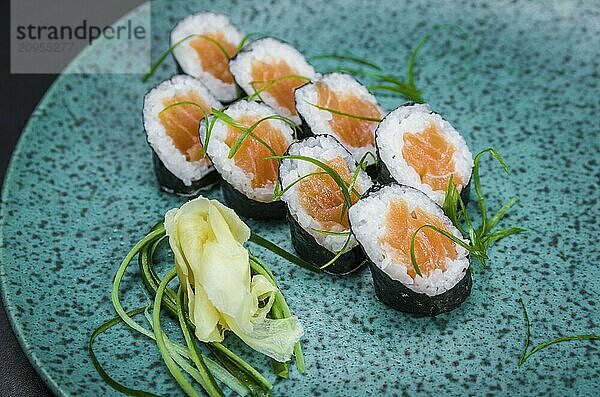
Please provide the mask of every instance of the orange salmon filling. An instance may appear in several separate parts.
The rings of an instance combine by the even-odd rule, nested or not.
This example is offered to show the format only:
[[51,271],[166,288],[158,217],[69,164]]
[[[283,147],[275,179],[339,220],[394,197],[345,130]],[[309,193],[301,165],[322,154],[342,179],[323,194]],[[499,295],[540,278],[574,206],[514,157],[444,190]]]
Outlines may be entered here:
[[[349,228],[348,215],[347,210],[342,219],[342,210],[344,202],[344,197],[340,188],[331,176],[327,174],[319,174],[302,179],[299,183],[298,191],[300,203],[306,212],[313,218],[320,222],[321,226],[329,231],[345,230]],[[350,183],[353,177],[344,158],[337,157],[324,163],[333,168],[345,182]],[[353,205],[359,198],[356,194],[351,194],[351,199]],[[317,172],[324,171],[318,168]]]
[[[381,118],[381,114],[375,105],[352,94],[342,95],[338,95],[335,91],[331,90],[327,84],[321,83],[317,83],[315,86],[318,96],[318,100],[317,105],[328,108],[338,110],[344,113],[365,117],[374,118]],[[330,127],[341,139],[344,143],[353,147],[357,147],[374,146],[375,142],[374,128],[378,123],[369,121],[332,113],[332,118],[329,122]]]
[[[414,268],[411,264],[410,247],[412,235],[420,227],[425,224],[432,225],[449,232],[439,218],[418,208],[410,212],[407,201],[401,200],[390,203],[387,214],[387,221],[385,234],[380,242],[390,245],[394,250],[394,261],[407,264],[407,273],[414,279],[416,275]],[[418,266],[423,275],[429,275],[436,269],[446,270],[446,258],[456,259],[458,255],[453,241],[431,229],[425,228],[420,230],[415,239],[415,253]]]
[[[275,99],[279,106],[283,107],[289,110],[293,116],[297,114],[295,107],[294,90],[298,87],[306,83],[306,79],[294,77],[285,77],[288,76],[298,75],[298,72],[282,59],[274,62],[269,63],[258,60],[252,62],[252,67],[251,74],[255,89],[258,91],[265,87],[265,91],[271,95]],[[271,81],[280,78],[282,79],[274,83]]]
[[[253,188],[260,188],[270,186],[276,183],[278,175],[278,164],[277,160],[264,160],[265,157],[273,156],[273,153],[265,146],[251,136],[248,136],[239,148],[233,158],[236,165],[243,169],[247,173],[252,175],[251,184]],[[257,126],[252,132],[259,137],[270,146],[276,155],[283,155],[287,148],[288,144],[282,133],[270,125],[269,121],[264,121]],[[231,147],[243,131],[228,125],[228,133],[225,143]],[[237,119],[238,122],[246,127],[250,127],[261,118],[257,116],[249,116],[245,115]]]
[[456,173],[454,162],[452,158],[456,150],[455,146],[446,140],[446,139],[434,124],[430,123],[428,127],[421,133],[407,133],[403,135],[404,145],[402,149],[402,154],[407,163],[416,170],[420,177],[422,183],[430,185],[435,190],[446,190],[451,174],[454,183],[458,186],[462,186],[463,182],[462,178]]
[[[190,42],[190,46],[195,50],[200,60],[203,70],[209,73],[222,82],[230,84],[235,81],[229,70],[229,61],[237,52],[237,46],[226,40],[224,33],[219,31],[215,33],[207,34],[193,38]],[[219,43],[218,46],[215,41]]]
[[[196,106],[189,104],[177,105],[159,114],[159,118],[168,135],[172,140],[175,146],[185,157],[187,161],[197,161],[202,159],[202,146],[200,142],[198,129],[200,120],[204,117],[202,110]],[[206,113],[210,113],[210,107],[196,94],[192,90],[184,94],[177,94],[172,98],[164,99],[163,104],[165,108],[179,102],[192,102],[197,104],[202,107]]]

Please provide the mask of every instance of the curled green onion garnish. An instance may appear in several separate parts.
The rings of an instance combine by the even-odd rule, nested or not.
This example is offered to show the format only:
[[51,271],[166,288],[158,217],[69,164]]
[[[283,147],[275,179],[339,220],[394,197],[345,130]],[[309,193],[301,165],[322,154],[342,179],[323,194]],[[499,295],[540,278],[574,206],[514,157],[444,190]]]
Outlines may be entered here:
[[328,175],[326,171],[317,172],[309,173],[300,177],[291,183],[282,190],[279,180],[276,181],[273,197],[273,201],[279,200],[285,193],[298,183],[303,180],[313,176],[320,175]]
[[320,272],[320,269],[314,265],[283,249],[278,246],[270,241],[253,232],[250,237],[250,241],[271,251],[281,257],[299,266],[312,271],[316,272]]
[[466,206],[461,197],[457,187],[454,183],[451,176],[448,185],[444,202],[442,207],[445,213],[462,235],[467,235],[469,240],[465,242],[448,232],[433,225],[424,225],[415,230],[411,238],[411,245],[410,249],[412,265],[418,275],[422,276],[415,255],[415,240],[418,232],[427,227],[443,235],[462,247],[480,262],[479,271],[485,267],[489,258],[487,254],[490,247],[496,242],[511,235],[526,232],[526,228],[512,227],[497,231],[493,231],[512,206],[517,202],[517,198],[512,198],[497,211],[492,217],[488,218],[485,200],[481,186],[479,174],[480,160],[484,154],[489,153],[502,165],[504,171],[508,173],[508,168],[499,154],[491,147],[480,152],[475,156],[472,177],[477,198],[481,220],[481,226],[474,228],[467,211]]
[[554,344],[584,339],[591,340],[600,340],[600,335],[590,334],[583,334],[568,336],[563,336],[548,340],[543,342],[529,350],[529,346],[531,342],[530,321],[523,299],[519,298],[519,302],[522,308],[526,324],[526,336],[523,350],[519,358],[518,363],[519,367],[524,364],[527,359],[541,350]]
[[390,93],[398,94],[408,100],[419,103],[424,103],[422,92],[416,85],[416,65],[419,54],[426,43],[438,32],[445,29],[457,31],[461,39],[467,43],[467,48],[468,54],[464,62],[463,73],[456,78],[452,83],[461,80],[467,76],[470,68],[473,56],[473,49],[466,32],[460,27],[456,25],[447,24],[443,25],[436,25],[419,41],[412,51],[407,64],[407,74],[405,80],[396,77],[392,75],[381,72],[382,68],[378,65],[369,60],[352,55],[328,54],[319,55],[311,57],[312,60],[327,59],[333,59],[341,61],[348,61],[356,65],[368,67],[370,70],[354,67],[347,67],[343,66],[335,68],[333,71],[348,73],[358,76],[368,77],[376,80],[367,87],[373,91],[384,91]]
[[[343,195],[345,201],[351,203],[351,193],[348,189],[348,183],[346,183],[336,170],[327,164],[321,161],[307,156],[297,155],[285,155],[281,156],[272,156],[264,158],[266,159],[275,159],[280,160],[285,159],[306,161],[311,163],[322,169],[333,179],[340,188]],[[352,193],[360,197],[360,193],[353,189]]]
[[211,37],[207,35],[195,34],[191,34],[181,39],[174,44],[165,51],[161,56],[152,66],[149,72],[143,77],[143,82],[147,82],[149,79],[155,72],[158,68],[175,49],[177,47],[184,42],[194,37],[201,37],[210,41],[213,42],[226,57],[228,59],[230,59],[230,56],[223,46],[216,40]]
[[[261,118],[249,127],[246,127],[238,123],[228,116],[226,116],[234,122],[222,120],[242,132],[237,138],[230,148],[228,155],[231,159],[237,152],[249,135],[250,136],[255,139],[268,148],[273,155],[277,155],[271,147],[252,132],[262,123],[269,120],[277,120],[282,121],[295,130],[296,126],[291,120],[283,116],[277,115],[272,115]],[[219,114],[215,113],[216,117],[221,117],[225,113],[219,112]]]
[[347,117],[362,120],[373,122],[381,122],[382,118],[375,118],[366,116],[362,116],[348,113],[335,109],[326,107],[311,103],[311,102],[305,100],[306,103],[320,110],[328,111],[328,112]]
[[213,115],[210,124],[207,124],[205,138],[203,145],[205,151],[208,146],[213,129],[217,120],[222,122],[225,124],[241,131],[241,133],[232,144],[228,153],[228,158],[233,158],[244,142],[249,137],[253,138],[268,149],[272,155],[277,155],[270,145],[260,137],[253,132],[261,123],[271,120],[276,120],[281,121],[288,125],[293,130],[294,136],[297,136],[297,129],[299,128],[293,121],[286,117],[279,115],[271,115],[263,117],[248,127],[245,126],[224,112],[224,109],[210,108]]
[[321,266],[321,269],[325,269],[333,264],[344,254],[346,250],[349,245],[352,238],[352,234],[350,233],[349,232],[341,249],[335,254],[333,258],[328,261],[328,262]]
[[348,61],[377,70],[382,70],[382,68],[378,65],[373,62],[351,54],[322,54],[309,57],[309,61],[313,62],[313,61],[321,59],[332,59],[342,61]]
[[[203,114],[202,120],[207,120],[209,113],[207,113],[205,109],[199,104],[195,102],[191,101],[180,101],[171,104],[162,109],[159,113],[159,115],[175,107],[185,105],[190,105],[195,107],[201,110]],[[214,125],[214,121],[209,124],[209,128],[207,128],[206,141],[210,140],[210,134]],[[201,157],[206,158],[207,146],[206,144],[202,146]],[[215,108],[211,108],[211,112],[213,112]]]
[[[103,380],[114,389],[122,393],[130,396],[149,397],[158,397],[158,395],[148,392],[127,387],[112,378],[104,369],[97,358],[93,350],[93,345],[95,340],[98,336],[119,323],[124,322],[120,316],[116,316],[99,327],[92,333],[88,345],[88,353],[92,360],[93,365]],[[143,307],[127,312],[128,316],[133,317],[144,312],[145,308]]]
[[[93,332],[89,341],[88,350],[94,366],[104,381],[116,390],[131,396],[156,397],[153,393],[127,387],[112,378],[103,368],[93,350],[94,341],[98,336],[114,326],[122,322],[155,342],[167,367],[187,396],[200,396],[194,385],[196,381],[209,396],[222,396],[223,392],[216,379],[239,395],[270,395],[271,384],[263,375],[234,353],[220,343],[203,343],[216,360],[211,359],[198,346],[199,341],[193,337],[194,325],[190,320],[184,292],[180,287],[178,292],[167,286],[177,275],[174,267],[162,279],[154,269],[154,254],[166,236],[163,222],[158,222],[143,239],[136,243],[120,264],[113,283],[112,296],[113,305],[118,316],[106,322]],[[126,312],[119,301],[119,286],[129,265],[137,254],[140,273],[145,288],[153,295],[152,312],[149,306]],[[160,313],[163,309],[174,318],[178,320],[186,345],[173,342],[167,335],[162,327]],[[311,270],[319,270],[263,238],[254,234],[250,240],[297,264],[305,265]],[[278,290],[274,296],[273,306],[269,315],[273,318],[281,319],[293,316],[280,290]],[[265,276],[276,288],[277,284],[270,269],[255,256],[249,253],[251,272]],[[303,373],[306,369],[299,341],[294,347],[294,354],[299,372]],[[275,373],[281,377],[286,377],[289,371],[287,363],[282,363],[272,360]],[[150,325],[150,330],[132,318],[142,313],[146,315]]]
[[[260,94],[279,82],[288,79],[297,79],[302,80],[306,82],[310,82],[311,78],[305,76],[299,75],[284,75],[286,76],[281,76],[277,78],[269,80],[263,80],[251,81],[250,84],[254,91],[255,92],[247,97],[248,100],[252,100],[258,97],[262,102],[263,100]],[[264,84],[259,88],[257,88],[257,84]]]
[[[327,164],[317,159],[311,157],[299,155],[289,155],[268,157],[267,159],[276,159],[281,160],[286,159],[310,162],[322,170],[320,171],[309,173],[298,178],[282,189],[278,181],[276,184],[274,192],[274,198],[279,198],[292,187],[301,181],[312,176],[321,175],[325,174],[330,176],[335,182],[341,190],[344,200],[341,213],[340,222],[343,222],[347,211],[352,205],[352,196],[360,199],[361,195],[354,187],[360,172],[366,170],[367,160],[369,156],[376,158],[371,152],[367,152],[362,158],[355,171],[349,184],[342,178],[336,170]],[[334,256],[330,261],[320,267],[320,269],[324,269],[336,262],[339,258],[346,250],[352,239],[352,235],[350,231],[344,232],[334,232],[316,229],[311,229],[316,232],[322,234],[347,237],[343,246]]]
[[[370,156],[375,164],[377,162],[377,158],[371,151],[367,151],[363,156],[359,162],[351,180],[348,186],[349,191],[355,191],[354,186],[356,182],[361,171],[364,172],[366,171],[368,163],[368,159]],[[346,213],[351,205],[351,203],[344,202],[342,208],[341,215],[343,220]]]
[[248,137],[253,138],[270,151],[272,155],[277,155],[270,145],[259,136],[252,132],[262,123],[269,120],[278,120],[283,122],[292,128],[294,132],[294,137],[296,137],[298,132],[299,127],[293,121],[286,117],[278,115],[272,115],[264,117],[247,127],[243,125],[224,112],[225,108],[217,109],[211,106],[210,113],[207,113],[202,106],[197,103],[190,101],[179,101],[163,108],[159,113],[160,114],[172,108],[183,105],[191,105],[200,109],[203,114],[203,120],[209,119],[209,115],[213,115],[209,122],[205,120],[206,126],[206,130],[205,139],[202,146],[202,157],[206,156],[208,146],[212,133],[212,131],[217,121],[221,121],[227,125],[242,131],[240,135],[232,145],[228,154],[228,158],[232,158],[237,152]]
[[180,40],[174,44],[165,52],[161,56],[152,66],[149,72],[144,76],[143,81],[145,84],[149,79],[155,72],[158,68],[174,50],[178,46],[196,35],[191,34],[185,37]]
[[[164,335],[161,328],[160,317],[162,298],[168,283],[177,276],[176,270],[173,268],[161,281],[156,292],[153,308],[153,326],[156,344],[165,364],[173,377],[187,396],[194,397],[199,397],[200,395],[194,388],[192,384],[183,374],[172,357],[166,345]],[[211,397],[223,395],[219,389],[216,393],[209,389],[207,392]]]
[[238,45],[237,50],[236,52],[240,52],[251,40],[256,40],[260,38],[266,36],[262,33],[258,32],[253,32],[245,35],[242,39]]
[[172,108],[184,105],[190,105],[195,107],[201,110],[203,114],[203,117],[207,117],[207,113],[201,105],[195,102],[191,101],[180,101],[171,104],[162,109],[159,113],[159,115],[171,109]]

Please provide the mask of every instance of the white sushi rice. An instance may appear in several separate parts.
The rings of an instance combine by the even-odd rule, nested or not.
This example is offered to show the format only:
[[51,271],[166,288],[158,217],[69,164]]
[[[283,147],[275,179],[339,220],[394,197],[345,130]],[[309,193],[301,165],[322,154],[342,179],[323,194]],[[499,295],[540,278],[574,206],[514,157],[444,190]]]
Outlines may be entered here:
[[[214,34],[218,32],[222,32],[227,41],[237,46],[242,41],[244,36],[232,25],[227,17],[223,15],[214,13],[199,13],[185,18],[178,23],[171,33],[171,47],[181,40],[191,35]],[[173,51],[174,56],[184,73],[197,78],[208,87],[219,100],[226,102],[234,100],[238,95],[238,91],[235,83],[226,83],[222,81],[203,69],[201,60],[197,52],[191,45],[195,37],[186,40],[175,47]]]
[[[332,113],[328,111],[320,109],[313,105],[318,104],[318,94],[316,88],[315,83],[321,83],[325,84],[338,95],[350,94],[355,96],[359,99],[373,104],[379,111],[381,116],[383,112],[376,99],[365,87],[348,74],[340,73],[326,74],[310,83],[299,88],[295,91],[296,108],[314,134],[329,134],[335,136],[346,149],[351,152],[355,160],[359,163],[367,152],[371,152],[373,156],[367,156],[368,164],[374,163],[374,157],[376,154],[376,149],[374,145],[370,145],[362,147],[354,147],[344,142],[342,138],[331,128],[329,122],[333,117]],[[378,124],[373,123],[372,131],[373,137]]]
[[[254,80],[252,76],[252,65],[254,61],[261,61],[267,63],[275,62],[282,60],[295,70],[294,74],[313,79],[317,77],[315,70],[306,60],[300,52],[288,44],[272,38],[264,38],[251,43],[230,62],[230,69],[236,81],[245,92],[251,96],[255,91],[251,84]],[[259,95],[265,102],[272,107],[280,114],[291,119],[298,124],[300,123],[300,116],[291,114],[290,110],[279,105],[275,98],[266,91],[262,91]]]
[[[310,234],[322,246],[334,254],[338,252],[343,248],[348,236],[325,235],[312,229],[322,230],[321,223],[308,214],[300,202],[298,189],[300,183],[296,183],[287,192],[283,194],[282,199],[287,205],[290,213],[302,228]],[[352,175],[357,166],[350,153],[331,135],[318,135],[314,137],[306,138],[291,145],[287,152],[291,155],[300,155],[310,157],[325,162],[340,157],[345,160]],[[280,178],[283,188],[291,185],[297,180],[303,176],[311,173],[323,171],[320,167],[309,162],[300,160],[284,159],[280,165]],[[356,190],[362,195],[372,184],[370,177],[364,172],[360,172],[355,185]],[[358,244],[353,235],[345,251],[349,251]],[[337,232],[348,232],[340,227],[340,230],[330,230]]]
[[446,140],[456,148],[452,158],[456,172],[466,184],[470,179],[473,166],[473,157],[464,139],[449,122],[445,120],[438,114],[433,112],[427,104],[416,104],[418,105],[402,106],[388,114],[380,124],[376,132],[376,140],[380,158],[386,166],[394,180],[399,183],[414,187],[424,192],[438,204],[442,205],[445,195],[445,190],[434,190],[430,185],[423,183],[417,171],[407,163],[402,154],[404,143],[403,135],[407,133],[416,133],[424,131],[432,122],[442,134]]
[[192,91],[209,106],[220,108],[221,104],[200,81],[190,76],[184,75],[177,75],[168,80],[164,81],[147,93],[144,98],[143,115],[143,120],[148,142],[166,168],[187,186],[191,186],[192,182],[200,180],[214,169],[207,158],[191,162],[179,151],[160,120],[159,115],[165,106],[163,101]]
[[[213,127],[207,148],[207,153],[214,165],[225,181],[241,192],[253,200],[267,203],[272,202],[275,184],[256,189],[252,187],[253,174],[246,171],[238,166],[233,158],[227,158],[231,147],[225,143],[228,134],[229,126],[219,119]],[[245,115],[254,116],[261,118],[277,114],[272,108],[262,103],[252,101],[240,100],[227,108],[224,112],[231,117],[236,120]],[[288,146],[294,141],[294,131],[289,125],[280,120],[271,119],[263,122],[280,131]],[[206,141],[206,123],[202,122],[200,126],[200,134],[202,143]]]
[[411,263],[399,263],[394,260],[394,248],[382,242],[386,232],[387,216],[390,203],[401,200],[408,202],[409,211],[418,208],[439,218],[447,230],[459,239],[463,239],[460,233],[444,214],[442,209],[438,206],[422,192],[406,186],[391,184],[371,193],[351,207],[349,214],[349,218],[352,230],[357,239],[361,244],[370,260],[387,274],[392,279],[399,281],[415,292],[433,296],[441,294],[451,289],[464,277],[469,265],[468,252],[456,243],[457,259],[446,258],[447,270],[436,269],[428,275],[421,276],[416,275],[414,280],[406,270],[413,267]]

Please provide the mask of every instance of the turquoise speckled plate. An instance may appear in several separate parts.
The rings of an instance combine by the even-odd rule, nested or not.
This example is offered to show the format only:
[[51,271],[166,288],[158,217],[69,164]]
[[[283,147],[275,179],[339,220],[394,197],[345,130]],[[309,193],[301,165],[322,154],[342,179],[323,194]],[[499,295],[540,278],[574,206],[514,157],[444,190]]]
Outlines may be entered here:
[[[169,30],[182,17],[197,10],[224,11],[244,31],[269,33],[291,42],[307,55],[328,52],[350,52],[372,59],[400,75],[411,48],[432,25],[440,23],[458,24],[468,31],[476,52],[468,79],[455,85],[451,83],[465,52],[456,36],[441,32],[426,48],[419,63],[419,83],[433,108],[447,117],[465,137],[474,153],[491,145],[503,154],[513,172],[507,178],[491,160],[484,168],[484,179],[491,206],[516,195],[521,201],[504,223],[528,227],[529,234],[504,240],[491,251],[491,267],[474,277],[473,293],[459,309],[436,318],[419,318],[390,310],[375,298],[369,272],[342,278],[312,274],[264,252],[292,307],[305,326],[306,376],[293,371],[289,380],[275,383],[275,395],[470,394],[528,395],[594,395],[600,388],[600,355],[597,344],[583,341],[549,347],[518,368],[517,363],[526,330],[517,297],[525,299],[531,316],[534,343],[563,333],[600,332],[599,204],[598,199],[600,133],[599,70],[600,6],[595,1],[492,1],[474,5],[469,1],[400,1],[373,2],[340,0],[300,5],[293,1],[188,2],[153,2],[153,38],[154,58],[167,47]],[[115,269],[127,250],[166,211],[184,200],[160,191],[155,182],[141,121],[142,97],[149,88],[176,71],[173,60],[168,60],[147,85],[133,75],[61,75],[33,114],[18,145],[7,176],[2,197],[0,274],[6,307],[23,349],[57,395],[117,395],[96,374],[85,349],[91,331],[113,314],[108,295]],[[179,394],[151,343],[121,327],[101,337],[98,348],[108,371],[126,384],[168,395]],[[256,230],[291,250],[286,224],[249,222]],[[132,268],[123,287],[125,305],[135,307],[147,298]],[[250,353],[249,360],[268,373],[268,360]],[[403,101],[388,97],[381,102],[389,109]],[[97,56],[87,50],[70,67],[75,69],[82,58]],[[110,54],[101,54],[95,62],[111,62]]]

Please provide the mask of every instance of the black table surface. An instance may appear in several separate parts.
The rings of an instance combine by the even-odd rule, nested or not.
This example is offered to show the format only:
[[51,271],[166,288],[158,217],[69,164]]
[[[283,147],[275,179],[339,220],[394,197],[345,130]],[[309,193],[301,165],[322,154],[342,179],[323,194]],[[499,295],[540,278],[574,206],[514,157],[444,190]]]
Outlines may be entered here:
[[[56,75],[10,75],[9,36],[10,22],[9,1],[2,1],[2,23],[5,33],[2,37],[1,48],[4,55],[2,59],[2,78],[0,85],[0,184],[3,183],[7,167],[12,153],[22,130],[28,119],[45,92],[55,79]],[[53,396],[50,391],[31,365],[16,339],[4,309],[4,305],[0,303],[0,397],[42,397]]]
[[[45,92],[56,77],[52,75],[8,75],[8,66],[5,75],[5,77],[0,85],[2,98],[0,130],[0,181],[3,181],[10,157],[20,134],[33,110]],[[0,308],[0,397],[23,397],[52,396],[52,394],[38,375],[23,352],[13,332],[2,304]]]

